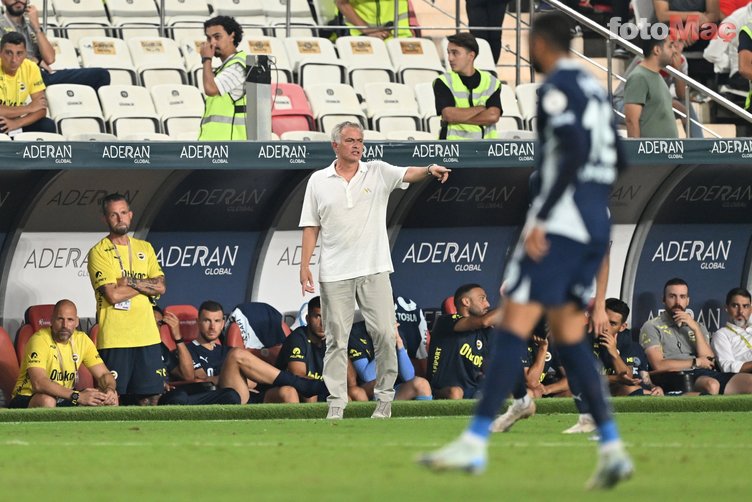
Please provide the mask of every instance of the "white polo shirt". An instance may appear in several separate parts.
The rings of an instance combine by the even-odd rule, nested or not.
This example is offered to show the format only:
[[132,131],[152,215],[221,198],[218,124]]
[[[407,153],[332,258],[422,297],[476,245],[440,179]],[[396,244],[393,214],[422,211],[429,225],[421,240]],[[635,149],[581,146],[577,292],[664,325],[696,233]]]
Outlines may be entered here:
[[408,187],[403,181],[407,168],[395,166],[381,161],[360,162],[358,171],[349,183],[335,171],[335,161],[329,166],[312,174],[307,184],[299,227],[320,227],[319,241],[320,245],[319,282],[340,281],[393,270],[386,224],[387,205],[390,193],[395,189]]
[[731,373],[738,373],[745,362],[752,361],[752,327],[745,329],[727,322],[726,326],[721,328],[715,332],[711,340],[712,347],[717,357],[717,361],[721,371]]

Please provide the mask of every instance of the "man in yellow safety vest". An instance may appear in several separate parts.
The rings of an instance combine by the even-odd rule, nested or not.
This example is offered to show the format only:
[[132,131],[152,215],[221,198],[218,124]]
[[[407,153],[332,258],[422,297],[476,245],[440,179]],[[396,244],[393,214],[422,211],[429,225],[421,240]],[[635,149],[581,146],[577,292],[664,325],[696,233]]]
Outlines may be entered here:
[[395,0],[336,0],[336,4],[345,21],[348,26],[359,27],[350,29],[350,35],[355,36],[365,35],[383,39],[394,37],[394,25],[398,27],[398,37],[412,37],[410,30],[408,4],[408,0],[397,0],[398,16],[395,21]]

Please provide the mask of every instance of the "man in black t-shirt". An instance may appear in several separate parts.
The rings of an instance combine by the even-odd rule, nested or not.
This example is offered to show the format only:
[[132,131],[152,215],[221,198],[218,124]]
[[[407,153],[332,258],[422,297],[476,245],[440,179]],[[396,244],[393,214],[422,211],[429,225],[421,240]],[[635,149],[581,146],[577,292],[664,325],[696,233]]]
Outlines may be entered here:
[[418,376],[425,377],[426,371],[427,345],[427,336],[428,332],[427,323],[423,312],[416,302],[411,299],[399,296],[395,296],[395,314],[398,325],[398,331],[408,355],[412,361],[415,371]]
[[499,309],[491,310],[486,294],[482,287],[476,284],[462,285],[455,293],[453,300],[458,314],[441,316],[435,323],[432,331],[428,362],[428,378],[433,390],[434,397],[438,399],[469,399],[475,397],[483,376],[483,372],[487,357],[490,353],[489,338],[492,328],[499,320],[501,313]]
[[441,130],[439,139],[456,140],[498,139],[496,125],[502,112],[500,97],[501,82],[489,72],[475,69],[474,63],[479,51],[478,43],[470,33],[460,33],[448,37],[447,57],[451,70],[436,79],[433,85],[437,114],[441,116]]
[[544,328],[542,332],[536,330],[528,343],[528,354],[523,360],[523,364],[527,386],[534,398],[549,397],[567,397],[571,395],[567,378],[555,348],[549,342],[548,333],[543,322]]

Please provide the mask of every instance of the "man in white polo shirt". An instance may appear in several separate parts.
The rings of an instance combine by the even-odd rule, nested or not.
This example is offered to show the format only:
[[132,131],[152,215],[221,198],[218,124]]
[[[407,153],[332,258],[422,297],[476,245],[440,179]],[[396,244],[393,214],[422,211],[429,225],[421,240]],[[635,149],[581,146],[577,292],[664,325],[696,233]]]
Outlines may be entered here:
[[752,312],[752,305],[750,292],[743,288],[736,287],[729,291],[726,298],[726,310],[730,319],[726,325],[715,332],[711,340],[712,347],[717,357],[717,364],[722,372],[731,373],[752,373],[752,327],[749,323],[749,319]]
[[330,394],[327,419],[341,419],[348,400],[347,387],[348,341],[357,301],[374,342],[377,376],[374,394],[379,403],[371,418],[390,418],[397,372],[397,361],[394,346],[395,313],[389,274],[393,271],[386,225],[387,205],[390,193],[404,184],[418,182],[432,177],[443,183],[448,179],[450,169],[433,164],[427,167],[397,167],[381,161],[362,162],[363,146],[363,132],[361,124],[343,121],[332,130],[332,146],[337,157],[331,165],[312,174],[307,185],[299,226],[303,228],[300,280],[303,293],[314,293],[314,281],[309,265],[319,234],[321,239],[319,280],[326,344],[323,373],[324,381]]

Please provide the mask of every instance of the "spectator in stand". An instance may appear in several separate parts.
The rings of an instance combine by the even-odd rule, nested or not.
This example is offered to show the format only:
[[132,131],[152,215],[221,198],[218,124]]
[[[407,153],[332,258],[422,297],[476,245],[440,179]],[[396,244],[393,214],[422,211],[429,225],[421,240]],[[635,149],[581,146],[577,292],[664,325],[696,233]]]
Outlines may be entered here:
[[[217,16],[204,22],[206,41],[201,45],[200,52],[203,69],[202,81],[205,95],[205,111],[202,119],[199,140],[224,141],[237,140],[246,141],[247,137],[245,121],[246,115],[246,96],[245,92],[246,66],[246,53],[238,48],[243,36],[243,29],[234,18],[226,16]],[[211,69],[213,57],[220,57],[222,64],[215,70]]]
[[631,396],[644,395],[663,396],[663,388],[653,385],[648,372],[649,368],[645,354],[639,344],[633,342],[630,332],[627,327],[627,320],[630,310],[626,303],[616,298],[608,298],[606,302],[606,310],[609,321],[609,329],[596,338],[592,332],[588,334],[592,340],[594,354],[601,362],[609,383],[610,392],[612,396]]
[[25,40],[27,49],[27,58],[40,68],[42,77],[46,86],[57,84],[77,84],[89,86],[97,90],[101,87],[110,84],[110,74],[106,69],[100,68],[65,69],[56,71],[51,69],[56,57],[55,49],[50,43],[42,29],[39,17],[39,12],[36,6],[30,4],[30,0],[2,0],[5,10],[4,16],[0,17],[0,35],[12,32],[16,32],[22,35]]
[[458,288],[454,296],[454,303],[458,314],[441,316],[436,320],[432,332],[428,361],[428,378],[433,390],[434,397],[438,399],[470,399],[475,397],[483,377],[483,371],[490,352],[489,344],[492,327],[501,319],[501,309],[491,309],[486,293],[482,287],[476,284],[466,284]]
[[628,76],[624,90],[624,111],[628,137],[633,138],[678,138],[678,133],[672,107],[673,100],[668,88],[659,72],[674,60],[674,46],[670,36],[662,39],[650,38],[642,41],[642,47],[645,59],[637,65]]
[[716,331],[711,339],[712,347],[716,355],[718,365],[721,371],[728,373],[752,373],[752,327],[749,322],[750,315],[752,311],[750,292],[743,288],[734,288],[726,295],[726,309],[729,319],[725,326]]
[[738,62],[739,74],[746,79],[750,81],[750,88],[745,103],[745,110],[752,110],[752,29],[749,24],[739,28],[738,43]]
[[[357,374],[357,380],[358,386],[364,389],[369,399],[373,398],[376,381],[376,364],[373,341],[367,331],[365,322],[358,322],[353,325],[351,332],[348,346],[349,356]],[[415,375],[415,371],[399,334],[396,328],[394,333],[398,364],[398,375],[395,387],[395,400],[432,400],[431,387],[426,379]]]
[[26,49],[24,37],[18,33],[12,32],[2,36],[0,40],[0,132],[12,136],[23,131],[57,133],[56,127],[53,121],[46,117],[47,111],[47,104],[44,92],[45,86],[38,67],[26,58]]
[[502,27],[509,0],[466,0],[466,10],[470,32],[474,37],[485,39],[489,44],[492,54],[494,62],[498,63],[501,53],[503,32],[499,30],[489,30],[475,29],[472,27]]
[[336,0],[337,7],[344,18],[346,25],[351,26],[350,35],[355,36],[370,36],[385,40],[393,37],[395,24],[398,28],[397,37],[411,37],[408,7],[408,0],[398,0],[398,19],[395,23],[395,0]]
[[687,46],[693,50],[700,50],[707,46],[707,41],[703,41],[699,39],[699,32],[703,24],[710,23],[717,23],[722,19],[719,0],[653,0],[656,20],[670,26],[672,20],[678,18],[686,24],[688,20],[697,19],[698,25],[697,38],[685,41]]
[[441,128],[439,139],[454,140],[469,140],[494,139],[498,137],[496,125],[502,113],[500,94],[501,82],[489,72],[475,69],[474,62],[480,50],[475,37],[469,33],[460,33],[448,37],[447,56],[451,70],[436,79],[433,85],[437,115],[441,116]]
[[523,365],[527,387],[534,398],[549,397],[569,397],[573,394],[570,391],[567,377],[560,361],[556,349],[549,342],[549,334],[544,322],[543,329],[536,329],[528,343],[528,355],[523,361]]
[[[317,395],[322,391],[323,384],[314,380],[299,377],[278,369],[255,356],[249,351],[243,348],[231,348],[217,343],[225,324],[224,311],[219,303],[212,301],[205,301],[199,308],[199,317],[198,321],[199,333],[197,339],[187,345],[183,340],[176,323],[171,323],[166,315],[164,320],[171,325],[171,334],[177,346],[180,375],[184,380],[201,380],[210,382],[216,386],[221,394],[212,396],[200,396],[182,404],[210,404],[205,401],[215,402],[219,399],[228,404],[232,403],[265,402],[298,402],[298,392],[306,396]],[[266,395],[261,392],[251,392],[258,384],[287,388],[290,392],[277,392]],[[177,404],[162,399],[161,404]],[[172,401],[171,397],[166,400]]]
[[[54,307],[50,327],[43,328],[33,334],[26,346],[18,379],[9,406],[11,408],[23,408],[67,406],[117,406],[118,400],[114,378],[103,362],[90,338],[84,333],[77,330],[79,320],[75,304],[68,300],[60,300]],[[74,388],[77,382],[80,363],[88,368],[95,380],[97,387],[78,391]]]
[[752,374],[723,373],[715,370],[715,358],[710,345],[708,332],[704,325],[697,322],[687,311],[690,300],[687,282],[680,278],[673,278],[665,283],[663,294],[664,311],[658,316],[645,323],[641,329],[640,342],[644,349],[651,368],[657,373],[652,376],[654,381],[668,391],[683,391],[683,384],[676,382],[676,372],[688,372],[692,380],[693,390],[706,394],[735,394],[752,393]]

